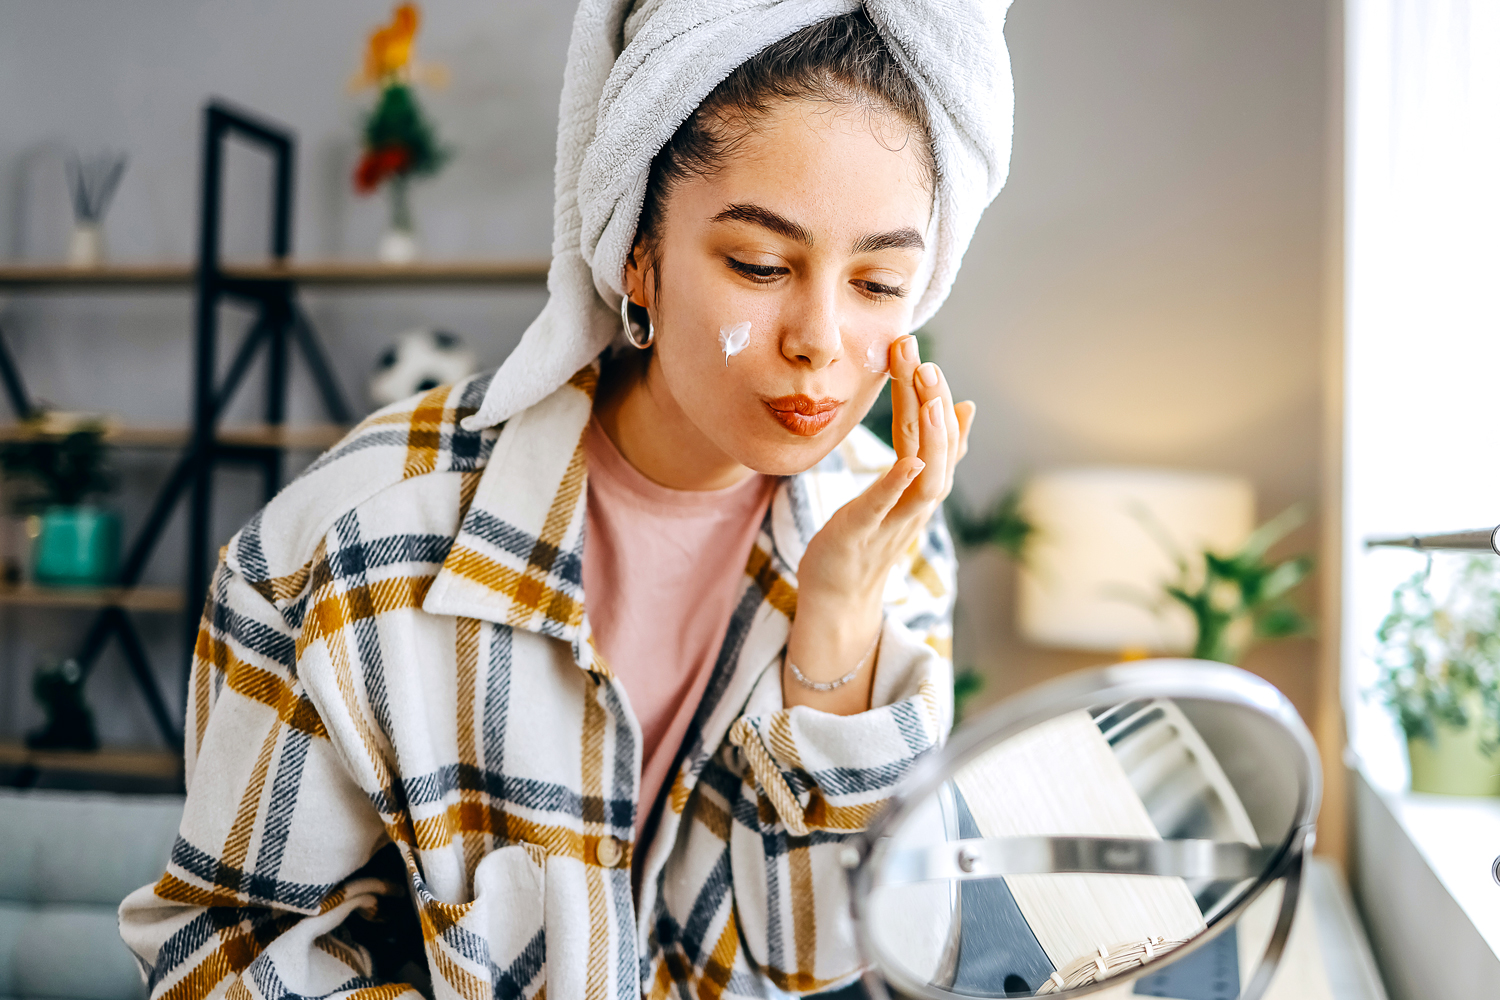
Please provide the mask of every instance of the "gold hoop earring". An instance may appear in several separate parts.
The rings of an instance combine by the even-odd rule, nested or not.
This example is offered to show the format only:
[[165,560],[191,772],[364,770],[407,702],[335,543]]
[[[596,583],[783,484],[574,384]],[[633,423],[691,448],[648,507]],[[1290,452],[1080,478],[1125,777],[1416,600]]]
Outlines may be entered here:
[[622,298],[620,311],[625,339],[635,348],[644,350],[650,347],[654,339],[654,330],[649,319],[649,313],[645,326],[645,333],[643,339],[637,339],[636,331],[628,312],[631,301],[629,296],[625,294]]

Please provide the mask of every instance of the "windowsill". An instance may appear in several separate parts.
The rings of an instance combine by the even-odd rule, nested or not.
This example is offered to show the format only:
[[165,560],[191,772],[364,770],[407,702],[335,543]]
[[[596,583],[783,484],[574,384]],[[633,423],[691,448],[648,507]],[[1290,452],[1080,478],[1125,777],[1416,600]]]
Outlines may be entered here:
[[[1349,760],[1355,784],[1358,895],[1382,969],[1393,996],[1485,995],[1500,972],[1500,890],[1491,871],[1500,850],[1500,800],[1420,794],[1380,786],[1351,752]],[[1491,984],[1476,993],[1464,993],[1471,983],[1476,989],[1484,982]]]

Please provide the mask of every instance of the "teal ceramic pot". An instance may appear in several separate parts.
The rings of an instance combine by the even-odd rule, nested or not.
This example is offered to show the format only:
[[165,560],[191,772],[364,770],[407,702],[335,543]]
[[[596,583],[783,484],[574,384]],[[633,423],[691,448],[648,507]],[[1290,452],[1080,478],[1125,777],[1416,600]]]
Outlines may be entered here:
[[33,543],[33,577],[38,584],[52,586],[100,586],[114,582],[118,566],[121,534],[119,516],[112,511],[86,505],[68,507],[58,506],[47,508],[41,516],[40,533]]

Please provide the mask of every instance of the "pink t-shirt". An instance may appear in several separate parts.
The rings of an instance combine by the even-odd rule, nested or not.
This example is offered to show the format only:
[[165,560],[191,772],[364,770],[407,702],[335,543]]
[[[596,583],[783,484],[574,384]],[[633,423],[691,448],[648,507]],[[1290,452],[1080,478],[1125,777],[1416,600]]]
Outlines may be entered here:
[[681,491],[657,485],[634,468],[620,453],[597,420],[592,418],[585,438],[588,484],[586,532],[583,560],[583,587],[595,645],[624,687],[643,733],[641,792],[635,832],[639,838],[708,683],[735,603],[742,593],[749,554],[775,486],[775,478],[756,474],[731,488],[711,491]]

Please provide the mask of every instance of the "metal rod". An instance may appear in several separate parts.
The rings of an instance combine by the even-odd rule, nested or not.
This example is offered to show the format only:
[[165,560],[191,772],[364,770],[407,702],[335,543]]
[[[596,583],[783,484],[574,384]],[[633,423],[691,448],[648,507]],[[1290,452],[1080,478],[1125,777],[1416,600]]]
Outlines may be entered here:
[[[267,380],[265,386],[265,403],[264,416],[266,424],[276,429],[284,425],[288,390],[288,343],[292,318],[290,303],[290,286],[285,300],[267,306],[267,311],[271,313],[267,360]],[[265,501],[269,502],[279,489],[282,472],[282,451],[274,448],[263,459]]]
[[352,412],[345,400],[336,378],[323,352],[311,325],[302,310],[296,309],[293,318],[293,329],[329,416],[334,422],[343,424],[352,423]]
[[8,349],[2,330],[0,330],[0,377],[3,381],[5,391],[18,420],[24,420],[32,414],[32,405],[19,372]]
[[216,394],[215,409],[217,414],[222,416],[252,362],[262,339],[268,335],[269,329],[264,317],[259,317],[246,334]]
[[1417,535],[1369,537],[1365,541],[1365,547],[1392,547],[1407,548],[1419,551],[1482,551],[1500,555],[1500,526],[1496,527],[1457,532]]
[[115,629],[128,665],[147,702],[153,718],[163,738],[169,746],[180,749],[182,745],[182,735],[178,733],[151,668],[141,640],[128,616],[120,608],[110,608],[117,617]]

